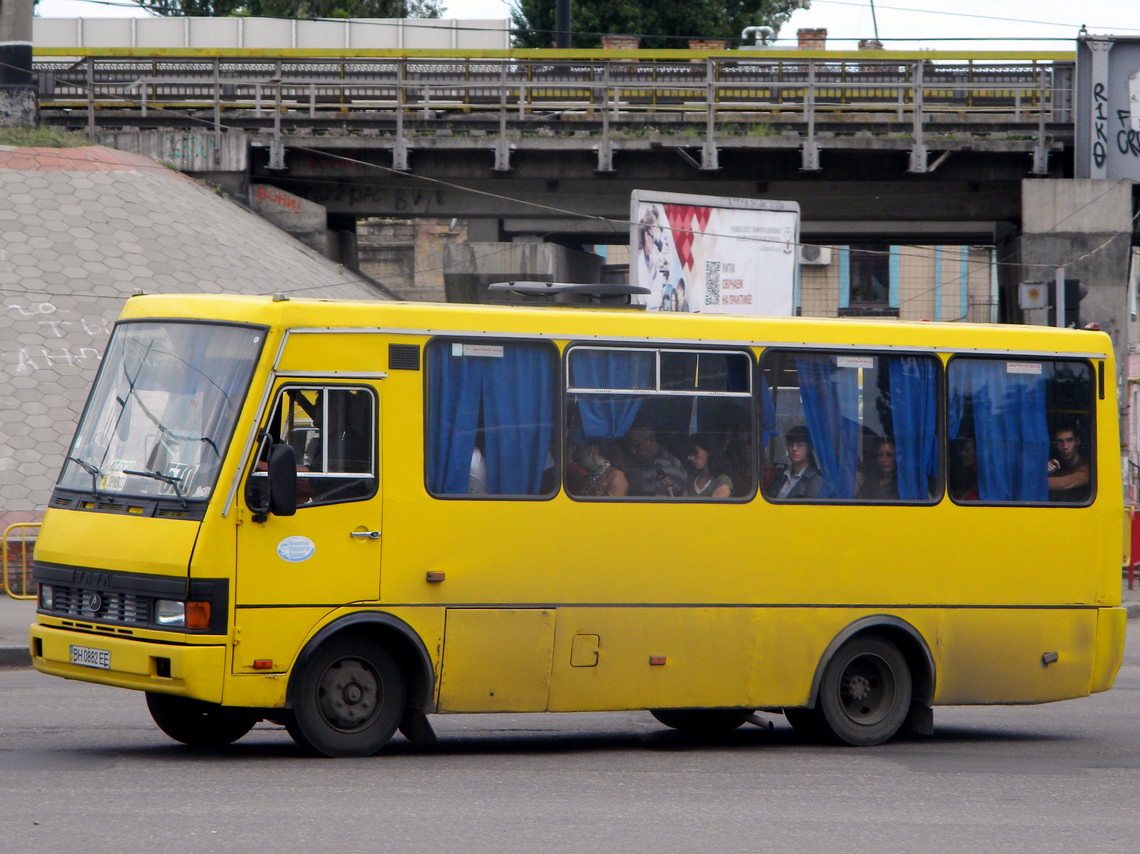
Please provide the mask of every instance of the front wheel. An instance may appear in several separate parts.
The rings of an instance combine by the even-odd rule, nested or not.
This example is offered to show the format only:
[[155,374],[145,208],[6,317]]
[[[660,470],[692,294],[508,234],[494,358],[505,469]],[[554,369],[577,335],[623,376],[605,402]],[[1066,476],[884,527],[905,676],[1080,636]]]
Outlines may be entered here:
[[879,637],[857,637],[844,644],[825,667],[819,690],[818,714],[837,740],[855,746],[867,746],[881,744],[894,736],[904,723],[912,699],[912,679],[905,658],[895,645]]
[[292,694],[292,712],[286,721],[287,730],[299,746],[311,752],[334,757],[373,755],[385,746],[394,733],[403,716],[406,702],[406,691],[402,673],[391,655],[378,643],[366,640],[331,641],[319,649],[298,675]]
[[746,709],[654,709],[649,711],[654,718],[666,726],[686,733],[709,736],[726,734],[738,728],[752,716],[754,710]]
[[163,732],[174,740],[193,747],[221,747],[232,743],[247,734],[260,718],[256,714],[239,709],[226,708],[209,702],[160,693],[146,692],[147,706],[154,721]]

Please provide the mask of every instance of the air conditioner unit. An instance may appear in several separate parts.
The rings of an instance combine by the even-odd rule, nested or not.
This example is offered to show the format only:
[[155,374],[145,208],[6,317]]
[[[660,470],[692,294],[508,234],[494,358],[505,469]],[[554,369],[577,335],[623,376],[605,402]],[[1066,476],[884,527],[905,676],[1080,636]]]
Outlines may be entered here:
[[832,249],[829,247],[823,247],[814,245],[802,244],[798,247],[797,254],[798,262],[804,265],[830,265],[832,262]]

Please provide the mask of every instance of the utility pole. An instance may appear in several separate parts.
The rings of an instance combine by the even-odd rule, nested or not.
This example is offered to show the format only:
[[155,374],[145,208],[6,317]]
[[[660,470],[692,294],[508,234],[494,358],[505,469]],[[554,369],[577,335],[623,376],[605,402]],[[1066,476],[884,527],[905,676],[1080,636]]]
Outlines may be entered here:
[[556,34],[555,47],[564,49],[568,49],[572,47],[571,34],[571,20],[572,16],[571,5],[571,0],[555,0],[556,21],[555,26]]
[[38,121],[38,105],[37,92],[32,74],[32,28],[34,0],[0,0],[0,127],[34,127]]

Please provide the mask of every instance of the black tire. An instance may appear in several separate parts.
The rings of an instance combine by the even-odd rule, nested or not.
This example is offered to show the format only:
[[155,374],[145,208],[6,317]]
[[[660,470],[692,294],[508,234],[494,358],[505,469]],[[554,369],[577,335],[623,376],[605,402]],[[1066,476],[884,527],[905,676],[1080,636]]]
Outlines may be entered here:
[[213,748],[226,746],[241,738],[250,731],[260,718],[257,714],[240,709],[227,708],[208,702],[160,693],[146,692],[147,706],[154,721],[165,734],[177,741],[190,746]]
[[286,728],[298,745],[308,752],[333,757],[366,756],[375,754],[387,744],[405,713],[406,691],[402,673],[391,655],[378,643],[367,640],[342,641],[332,641],[322,646],[304,666],[292,688],[292,711],[286,721]]
[[880,637],[856,637],[844,644],[826,665],[820,685],[817,709],[831,734],[840,742],[855,746],[869,746],[884,743],[894,736],[902,726],[909,710],[912,697],[912,678],[904,656],[894,644]]
[[753,713],[751,709],[654,709],[649,711],[657,721],[668,727],[690,734],[712,736],[725,734],[734,731],[746,722]]
[[819,708],[783,708],[783,714],[798,736],[807,741],[812,742],[828,741],[831,736],[831,731]]

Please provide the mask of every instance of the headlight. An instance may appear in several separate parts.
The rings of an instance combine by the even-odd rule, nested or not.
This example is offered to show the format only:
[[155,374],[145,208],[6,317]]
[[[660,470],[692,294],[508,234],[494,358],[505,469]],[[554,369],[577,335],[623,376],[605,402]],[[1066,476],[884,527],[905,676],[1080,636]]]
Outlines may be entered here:
[[52,585],[41,584],[39,590],[39,607],[44,610],[53,610],[54,591]]
[[157,600],[156,605],[155,618],[158,625],[169,627],[185,627],[185,602],[176,600]]
[[185,628],[193,630],[207,630],[210,626],[211,607],[209,602],[172,600],[156,600],[155,619],[157,624],[164,627]]

